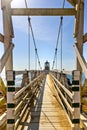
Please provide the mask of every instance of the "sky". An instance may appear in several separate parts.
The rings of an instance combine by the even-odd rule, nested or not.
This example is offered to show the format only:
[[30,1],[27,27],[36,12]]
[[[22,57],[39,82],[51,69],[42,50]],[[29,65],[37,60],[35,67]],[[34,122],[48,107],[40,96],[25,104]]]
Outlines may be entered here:
[[[47,59],[50,63],[50,65],[52,69],[52,65],[54,56],[55,48],[57,40],[58,30],[60,21],[60,17],[58,16],[42,16],[44,17],[38,16],[30,16],[36,43],[39,56],[42,68],[44,68],[44,63]],[[28,60],[29,56],[28,57],[29,52],[28,43],[28,37],[29,39],[28,30],[29,30],[27,16],[14,16],[12,18],[14,30],[14,35],[13,42],[15,46],[13,50],[13,58],[14,70],[24,70],[29,68]],[[63,43],[63,69],[68,70],[74,70],[76,65],[75,56],[75,52],[73,46],[75,39],[73,38],[74,28],[74,16],[67,16],[63,17],[63,35],[62,39]],[[63,0],[27,0],[28,6],[28,7],[35,8],[61,8],[62,6]],[[32,38],[32,36],[30,36],[30,53],[31,63],[30,67],[31,69],[35,69],[35,55],[34,46]],[[25,8],[25,5],[24,0],[13,0],[11,4],[11,7],[18,8]],[[84,35],[87,31],[87,0],[85,0],[85,6],[84,13],[85,11],[84,28]],[[60,43],[61,41],[59,39],[58,47],[57,64],[57,68],[60,69],[60,56],[61,58],[60,49]],[[2,12],[0,9],[0,33],[4,34],[3,33],[3,27],[2,16]],[[1,58],[4,52],[3,44],[1,42],[0,44],[0,58]],[[87,61],[87,45],[85,42],[84,49],[84,56]],[[72,8],[72,6],[66,0],[65,4],[65,8]]]

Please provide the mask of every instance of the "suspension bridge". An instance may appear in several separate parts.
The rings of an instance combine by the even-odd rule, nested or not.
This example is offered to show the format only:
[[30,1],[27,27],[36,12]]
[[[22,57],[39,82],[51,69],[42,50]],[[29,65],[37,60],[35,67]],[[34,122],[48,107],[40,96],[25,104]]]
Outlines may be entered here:
[[[86,80],[87,78],[87,64],[85,59],[83,55],[83,45],[87,40],[87,33],[84,35],[84,0],[67,0],[72,6],[72,8],[64,8],[65,0],[63,2],[62,8],[28,8],[27,1],[25,0],[25,4],[26,8],[12,8],[11,5],[12,0],[1,0],[1,6],[3,18],[3,34],[0,33],[0,42],[2,42],[4,47],[4,53],[0,60],[0,72],[1,74],[5,66],[7,84],[7,88],[3,90],[3,96],[0,100],[1,103],[4,100],[6,100],[6,110],[0,117],[0,130],[49,130],[47,129],[54,130],[87,130],[87,118],[82,112],[81,96],[82,72],[84,73]],[[12,20],[12,16],[28,16],[28,23],[33,40],[36,58],[36,65],[39,64],[39,70],[30,70],[30,54],[29,57],[29,70],[17,71],[13,69],[13,51],[14,45],[12,41],[14,37],[13,25]],[[45,62],[45,67],[42,71],[42,68],[39,55],[32,26],[30,16],[60,16],[60,21],[57,40],[54,56],[52,70],[50,67],[49,62]],[[75,41],[74,46],[76,57],[76,69],[72,71],[72,82],[71,85],[67,79],[67,75],[68,71],[64,71],[62,67],[62,37],[63,29],[62,31],[63,20],[63,16],[74,16],[75,20],[74,35]],[[61,33],[61,70],[54,70],[54,66],[57,65],[57,56],[58,44],[60,35]],[[21,75],[23,76],[21,86],[17,91],[16,84],[16,77]],[[0,83],[2,86],[3,82],[1,79]],[[30,44],[29,47],[30,50]],[[6,90],[6,95],[5,93]]]

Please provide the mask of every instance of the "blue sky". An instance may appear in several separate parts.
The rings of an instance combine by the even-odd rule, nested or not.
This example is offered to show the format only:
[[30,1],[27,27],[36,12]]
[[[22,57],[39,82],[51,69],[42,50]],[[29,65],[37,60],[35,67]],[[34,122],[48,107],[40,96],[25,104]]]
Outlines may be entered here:
[[[41,63],[41,66],[44,67],[44,63],[47,59],[50,63],[51,68],[52,66],[53,59],[54,57],[55,47],[57,39],[58,30],[59,26],[60,18],[59,16],[55,17],[39,17],[33,16],[32,18],[31,16],[31,21],[33,29],[39,55]],[[13,24],[15,37],[13,40],[14,45],[15,43],[15,47],[13,51],[14,66],[14,70],[23,70],[27,68],[28,70],[28,22],[27,17],[19,16],[19,17],[17,16],[12,18],[13,20]],[[66,70],[71,70],[75,69],[75,54],[73,46],[74,42],[75,39],[73,38],[74,26],[74,17],[70,17],[72,16],[68,17],[64,17],[63,20],[63,68]],[[34,8],[34,7],[38,8],[38,7],[42,8],[46,7],[49,8],[53,7],[52,8],[62,7],[63,0],[27,0],[28,2],[28,7]],[[35,69],[35,54],[33,42],[31,36],[31,69]],[[13,0],[12,5],[12,7],[25,7],[25,5],[24,0]],[[85,14],[84,29],[84,33],[87,32],[87,15],[86,17],[87,11],[87,0],[85,0]],[[59,40],[58,53],[58,69],[60,69],[60,42]],[[2,22],[2,18],[1,11],[0,12],[0,32],[3,33],[3,31],[2,26],[3,26]],[[86,61],[87,59],[87,44],[85,44],[84,50],[84,54]],[[3,53],[3,45],[4,44],[0,43],[0,59]],[[65,7],[72,7],[66,0]]]

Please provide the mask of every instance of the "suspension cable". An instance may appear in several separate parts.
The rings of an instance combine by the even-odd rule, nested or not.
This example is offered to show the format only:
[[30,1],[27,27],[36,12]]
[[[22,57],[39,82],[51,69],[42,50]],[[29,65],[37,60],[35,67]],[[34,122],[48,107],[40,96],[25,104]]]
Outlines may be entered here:
[[[63,33],[63,22],[62,20],[61,27],[61,44],[60,42],[61,46],[61,60],[60,58],[61,62],[61,66],[60,64],[61,67],[60,69],[61,71],[62,74],[62,53],[63,49],[62,51],[62,45]],[[61,18],[63,18],[62,16]]]
[[30,71],[30,25],[28,28],[28,51],[29,49],[28,54],[28,68]]
[[[55,61],[57,65],[57,55],[58,47],[59,39],[61,31],[62,26],[63,16],[60,17],[60,22],[58,32],[57,41],[55,50],[53,62],[52,69],[54,69]],[[64,8],[65,2],[65,0],[63,1],[63,5],[62,8]],[[56,68],[57,70],[57,66],[56,64]],[[62,61],[62,58],[61,59]]]
[[[63,34],[63,16],[61,16],[61,69],[60,67],[61,71],[62,74],[62,60],[63,62],[62,57],[63,59],[62,55],[63,56],[62,52],[63,52],[62,48],[62,44]],[[65,0],[63,2],[63,9],[65,5]]]
[[54,58],[53,63],[52,70],[54,67],[55,61],[56,59],[58,46],[60,33],[61,31],[61,25],[62,21],[60,21],[59,29],[58,33],[57,42],[55,50]]
[[37,70],[37,53],[36,55],[37,50],[36,48],[35,55],[35,70]]
[[[39,58],[39,56],[37,50],[36,44],[33,31],[32,26],[29,15],[28,17],[28,22],[30,27],[33,40],[35,49],[35,54],[38,61],[39,68],[42,69],[41,64]],[[27,1],[25,0],[25,4],[26,8],[28,8]]]
[[[29,25],[30,21],[30,17],[28,15],[28,68],[30,71],[30,23]],[[25,4],[26,8],[28,8],[27,3],[27,1],[25,0]]]
[[37,55],[38,64],[40,68],[41,69],[42,69],[41,66],[40,59],[39,61],[39,56],[37,50],[36,44],[33,31],[32,26],[30,21],[30,23],[31,31],[33,39],[35,49],[36,57]]

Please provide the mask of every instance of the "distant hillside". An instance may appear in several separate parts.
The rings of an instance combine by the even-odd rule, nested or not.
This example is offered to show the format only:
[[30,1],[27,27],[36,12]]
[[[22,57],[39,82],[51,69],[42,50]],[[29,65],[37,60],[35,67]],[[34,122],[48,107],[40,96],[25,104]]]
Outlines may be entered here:
[[85,81],[83,85],[83,86],[87,86],[87,79],[85,79]]
[[85,81],[81,90],[81,93],[82,97],[87,97],[87,79],[85,79]]
[[83,111],[87,114],[87,79],[85,79],[83,86],[81,89],[81,98],[82,110]]

